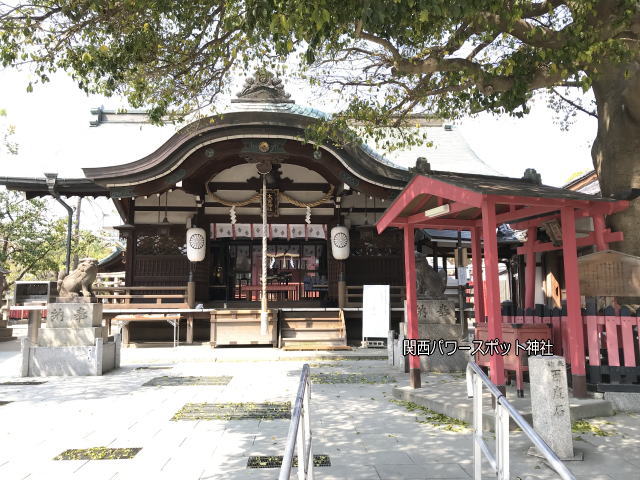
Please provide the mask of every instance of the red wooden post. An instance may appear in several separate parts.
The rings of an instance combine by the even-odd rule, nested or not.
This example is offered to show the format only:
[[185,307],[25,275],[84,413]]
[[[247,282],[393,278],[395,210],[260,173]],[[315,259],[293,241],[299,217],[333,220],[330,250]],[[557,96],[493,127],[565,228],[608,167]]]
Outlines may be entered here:
[[561,215],[563,250],[564,274],[565,280],[568,330],[570,350],[570,358],[572,377],[573,397],[578,398],[586,398],[586,379],[585,356],[583,322],[581,312],[580,294],[575,227],[575,210],[571,207],[561,207]]
[[603,251],[608,249],[608,243],[605,241],[604,234],[606,226],[605,225],[604,215],[600,214],[595,214],[591,217],[593,218],[595,238],[597,251]]
[[[501,343],[503,339],[502,330],[502,322],[500,302],[497,237],[496,232],[496,220],[495,203],[489,199],[485,199],[482,206],[482,219],[485,259],[487,300],[485,307],[488,317],[488,333],[490,341],[497,338]],[[490,375],[492,382],[504,392],[505,388],[504,361],[503,357],[496,353],[490,357]]]
[[[407,315],[407,332],[409,340],[417,340],[419,335],[418,330],[417,300],[416,287],[415,255],[414,240],[414,230],[413,226],[408,226],[404,228],[404,249],[405,271],[406,301]],[[420,358],[416,355],[410,355],[409,362],[410,386],[413,388],[421,388],[420,363]]]
[[534,249],[534,245],[536,241],[537,233],[537,227],[533,226],[528,228],[527,233],[527,241],[525,245],[526,252],[525,257],[526,266],[525,269],[525,309],[533,309],[535,305],[535,292],[536,270],[536,254]]
[[476,327],[481,322],[483,322],[485,317],[484,300],[484,287],[482,261],[481,230],[478,226],[471,229],[472,255],[473,279],[474,309]]

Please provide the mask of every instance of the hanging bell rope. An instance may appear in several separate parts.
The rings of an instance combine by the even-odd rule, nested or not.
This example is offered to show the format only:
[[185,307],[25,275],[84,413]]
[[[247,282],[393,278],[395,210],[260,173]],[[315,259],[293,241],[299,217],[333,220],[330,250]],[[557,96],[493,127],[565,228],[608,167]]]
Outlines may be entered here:
[[267,192],[266,175],[262,174],[263,181],[262,188],[262,265],[261,288],[262,292],[261,299],[261,335],[267,335],[268,331],[267,279]]

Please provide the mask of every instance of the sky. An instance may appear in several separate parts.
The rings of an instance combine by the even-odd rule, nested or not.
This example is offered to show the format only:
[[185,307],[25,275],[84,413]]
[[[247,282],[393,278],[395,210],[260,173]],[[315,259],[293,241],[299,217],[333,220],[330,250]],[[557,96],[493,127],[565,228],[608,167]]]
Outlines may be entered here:
[[[103,105],[107,110],[125,106],[121,99],[85,95],[65,73],[55,74],[49,84],[35,86],[32,93],[25,92],[30,74],[14,70],[0,71],[0,109],[6,110],[7,116],[2,120],[15,126],[16,132],[12,140],[19,144],[19,154],[14,156],[0,152],[0,176],[26,176],[41,177],[46,172],[56,172],[65,177],[83,177],[81,168],[118,164],[136,160],[154,151],[176,131],[176,126],[155,127],[150,125],[105,125],[89,127],[90,109]],[[554,115],[542,99],[534,103],[530,114],[521,119],[505,116],[483,114],[456,122],[456,127],[477,155],[497,171],[508,176],[520,177],[526,168],[535,168],[542,176],[543,183],[556,186],[562,186],[572,174],[592,169],[590,150],[596,131],[596,119],[580,114],[568,131],[563,131],[554,121]],[[103,200],[83,203],[83,227],[93,229],[120,223],[111,203]],[[329,111],[331,105],[317,105],[317,100],[307,94],[309,90],[285,83],[285,87],[297,104],[306,105]],[[243,82],[239,80],[232,92],[240,90]],[[65,213],[60,207],[60,215]]]

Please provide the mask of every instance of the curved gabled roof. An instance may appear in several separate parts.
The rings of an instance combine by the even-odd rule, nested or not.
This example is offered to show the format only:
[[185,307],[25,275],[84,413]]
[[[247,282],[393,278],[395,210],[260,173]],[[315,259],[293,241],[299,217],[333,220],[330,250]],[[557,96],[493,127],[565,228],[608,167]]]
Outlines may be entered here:
[[[303,139],[305,128],[320,118],[321,112],[299,107],[294,104],[260,104],[260,109],[244,109],[201,119],[186,126],[180,130],[154,152],[136,161],[121,165],[97,168],[83,168],[86,177],[101,185],[108,187],[129,186],[149,182],[169,174],[175,170],[196,150],[206,145],[238,138],[270,138]],[[361,144],[340,147],[326,143],[319,147],[330,152],[351,174],[360,179],[386,188],[401,189],[412,176],[408,171],[385,160],[373,153],[371,149]]]

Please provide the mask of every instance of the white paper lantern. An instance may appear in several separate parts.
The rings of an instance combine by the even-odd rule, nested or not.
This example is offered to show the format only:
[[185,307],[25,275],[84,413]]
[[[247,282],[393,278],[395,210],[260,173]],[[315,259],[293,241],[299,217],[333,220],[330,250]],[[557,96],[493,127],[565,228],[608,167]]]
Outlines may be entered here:
[[190,262],[199,262],[205,259],[206,253],[206,233],[204,229],[200,228],[191,228],[187,230],[186,238],[187,250],[187,256]]
[[332,251],[333,257],[338,260],[345,260],[349,257],[350,251],[350,247],[349,230],[344,226],[336,226],[331,229],[331,235],[330,233]]

